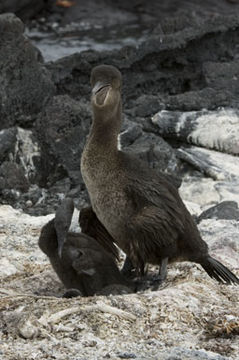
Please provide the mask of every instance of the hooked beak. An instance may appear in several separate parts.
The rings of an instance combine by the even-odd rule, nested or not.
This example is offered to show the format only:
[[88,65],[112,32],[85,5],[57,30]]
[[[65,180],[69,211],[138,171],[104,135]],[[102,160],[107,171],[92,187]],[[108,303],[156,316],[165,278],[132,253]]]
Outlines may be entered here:
[[62,258],[62,254],[63,248],[66,238],[64,235],[60,234],[61,235],[57,234],[58,248],[58,254],[59,258]]
[[100,91],[105,88],[110,86],[110,84],[105,83],[101,81],[98,81],[95,85],[92,90],[93,95],[95,95]]

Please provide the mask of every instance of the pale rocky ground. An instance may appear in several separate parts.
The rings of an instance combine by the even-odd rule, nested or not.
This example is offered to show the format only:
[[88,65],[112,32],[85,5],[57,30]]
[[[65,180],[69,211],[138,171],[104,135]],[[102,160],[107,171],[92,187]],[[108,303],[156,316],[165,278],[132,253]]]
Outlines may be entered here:
[[[1,246],[0,269],[1,278],[0,293],[0,306],[1,310],[0,321],[1,336],[0,341],[0,359],[9,360],[56,359],[60,360],[107,359],[212,359],[216,360],[231,359],[239,359],[239,287],[222,285],[212,280],[198,265],[186,262],[174,264],[169,267],[167,281],[156,291],[147,290],[143,293],[109,297],[99,296],[85,298],[63,299],[59,296],[65,291],[50,266],[48,260],[38,247],[37,243],[41,226],[51,219],[53,215],[33,217],[6,205],[0,207],[0,240]],[[239,221],[207,219],[201,222],[199,226],[201,233],[210,246],[211,254],[221,261],[239,276]],[[191,185],[191,202],[187,204],[191,212],[198,213],[218,200],[215,196],[215,182],[210,186],[202,181]],[[187,200],[189,191],[187,178],[181,188],[181,195]]]

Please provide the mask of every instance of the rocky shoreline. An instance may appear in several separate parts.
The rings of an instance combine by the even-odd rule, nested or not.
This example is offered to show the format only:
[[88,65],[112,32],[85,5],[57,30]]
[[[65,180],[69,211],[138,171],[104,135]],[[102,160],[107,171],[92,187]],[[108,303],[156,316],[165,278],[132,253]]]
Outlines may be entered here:
[[[0,91],[2,98],[1,110],[0,193],[2,202],[23,208],[27,212],[38,215],[53,212],[63,194],[69,194],[76,199],[79,206],[87,202],[87,197],[81,177],[79,164],[81,154],[91,121],[89,76],[92,66],[109,61],[123,72],[124,123],[121,137],[122,147],[135,153],[154,167],[181,177],[185,175],[185,162],[200,171],[207,174],[206,168],[200,169],[196,161],[189,161],[184,152],[178,152],[177,149],[193,142],[189,134],[193,121],[190,117],[193,111],[199,116],[202,109],[210,110],[211,122],[207,121],[207,129],[198,128],[196,137],[201,141],[195,140],[194,144],[211,148],[210,141],[216,143],[218,134],[213,141],[206,138],[223,116],[228,138],[227,143],[222,134],[218,151],[224,151],[237,142],[238,126],[238,53],[236,44],[238,37],[239,21],[236,15],[229,15],[225,23],[225,16],[218,15],[211,18],[200,19],[200,23],[194,22],[190,25],[170,21],[171,27],[163,32],[155,29],[152,35],[137,47],[129,46],[116,50],[99,52],[89,51],[68,56],[53,62],[44,63],[39,52],[23,33],[24,27],[21,21],[13,15],[1,14],[0,19],[2,31],[1,51],[4,55],[1,60],[1,69],[2,85]],[[189,117],[185,125],[187,129],[173,137],[169,134],[176,118]],[[155,120],[160,112],[160,127],[167,117],[168,129],[160,130]],[[230,136],[233,131],[235,137],[230,146]],[[236,149],[227,152],[237,155]],[[161,136],[171,142],[166,143]]]

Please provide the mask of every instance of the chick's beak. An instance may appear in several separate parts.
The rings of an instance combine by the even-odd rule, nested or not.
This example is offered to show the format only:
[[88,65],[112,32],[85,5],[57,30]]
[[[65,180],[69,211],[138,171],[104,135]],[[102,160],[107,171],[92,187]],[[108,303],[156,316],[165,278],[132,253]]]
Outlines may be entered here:
[[64,238],[66,237],[58,234],[57,238],[58,244],[58,254],[59,258],[62,258],[62,253],[64,244],[66,239]]

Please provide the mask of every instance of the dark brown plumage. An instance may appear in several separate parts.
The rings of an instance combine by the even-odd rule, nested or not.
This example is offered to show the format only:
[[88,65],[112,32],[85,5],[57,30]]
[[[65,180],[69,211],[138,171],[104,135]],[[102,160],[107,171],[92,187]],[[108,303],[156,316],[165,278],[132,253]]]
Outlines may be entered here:
[[[115,259],[119,260],[119,253],[118,248],[114,245],[115,241],[102,224],[98,219],[91,206],[81,209],[79,216],[79,222],[81,229],[83,233],[96,239],[99,244],[107,251],[114,256]],[[127,256],[126,259],[121,270],[121,272],[124,276],[128,278],[135,274],[133,273],[134,267],[130,259]],[[142,267],[142,274],[144,273],[144,269]]]
[[119,246],[129,257],[135,266],[139,269],[143,269],[145,263],[160,264],[161,268],[160,274],[163,279],[166,275],[167,262],[186,260],[199,263],[210,276],[220,282],[239,284],[239,279],[227,268],[208,254],[208,246],[202,238],[192,217],[186,208],[176,188],[161,174],[150,168],[133,156],[118,150],[117,145],[117,138],[121,125],[121,74],[117,69],[111,66],[104,65],[93,68],[91,76],[92,92],[93,124],[82,155],[81,166],[82,175],[90,196],[92,206],[96,216]]
[[114,240],[102,224],[98,219],[92,208],[93,207],[87,207],[80,210],[79,219],[79,224],[83,233],[93,238],[107,251],[116,259],[119,260],[119,253],[118,248],[114,245]]
[[119,284],[119,292],[123,291],[122,289],[128,288],[128,292],[133,292],[130,288],[131,284],[123,278],[118,269],[113,257],[100,246],[96,240],[82,233],[76,233],[68,232],[74,207],[71,199],[66,199],[57,210],[55,218],[47,223],[42,229],[39,239],[39,246],[44,253],[48,256],[53,267],[59,278],[69,291],[64,295],[68,297],[80,294],[87,296],[93,295],[102,291],[106,287],[110,285],[114,285],[113,292]]

